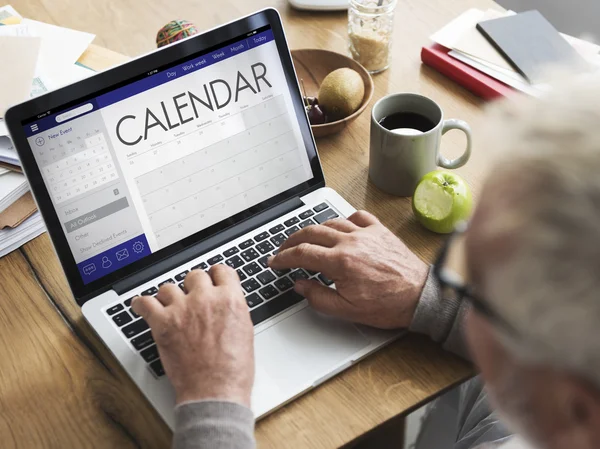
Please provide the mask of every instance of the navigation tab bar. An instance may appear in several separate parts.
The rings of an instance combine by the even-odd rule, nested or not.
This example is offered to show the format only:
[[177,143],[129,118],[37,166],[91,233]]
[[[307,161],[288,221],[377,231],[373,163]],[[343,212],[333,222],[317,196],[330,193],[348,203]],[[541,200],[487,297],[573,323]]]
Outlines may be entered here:
[[111,248],[77,264],[78,269],[85,285],[89,283],[151,254],[151,251],[144,233],[136,237]]
[[267,43],[275,39],[271,30],[267,30],[252,36],[239,40],[238,42],[228,45],[179,65],[157,73],[149,77],[130,84],[100,96],[96,99],[100,108],[105,107],[153,88],[161,85],[172,80],[192,73]]

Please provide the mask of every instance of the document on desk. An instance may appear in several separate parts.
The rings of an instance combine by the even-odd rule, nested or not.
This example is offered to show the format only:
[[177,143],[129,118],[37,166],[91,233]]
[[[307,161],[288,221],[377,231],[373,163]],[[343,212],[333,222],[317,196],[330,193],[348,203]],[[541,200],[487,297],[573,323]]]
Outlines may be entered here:
[[[40,51],[41,40],[37,37],[13,36],[4,36],[0,35],[0,58],[2,70],[0,68],[0,118],[2,118],[7,108],[28,99],[36,67],[37,58]],[[0,136],[5,134],[0,128]]]
[[14,8],[9,5],[5,5],[7,6],[0,7],[0,26],[5,25],[13,25],[17,24],[21,22],[22,18]]
[[43,220],[39,212],[35,212],[34,214],[25,220],[17,227],[13,229],[11,228],[0,229],[0,257],[1,257],[15,250],[41,234],[46,230]]
[[0,213],[11,205],[23,195],[29,191],[29,186],[26,177],[22,173],[10,172],[0,176]]
[[20,166],[20,161],[18,155],[14,146],[12,142],[9,137],[4,136],[0,136],[0,161],[8,164]]
[[476,23],[483,21],[491,20],[507,16],[507,13],[493,10],[488,10],[481,16],[475,24],[463,30],[462,34],[459,35],[452,49],[461,52],[484,61],[498,69],[505,70],[510,73],[518,74],[514,69],[502,55],[475,27]]
[[[7,227],[12,228],[16,228],[37,211],[37,207],[35,202],[32,197],[31,192],[27,192],[0,213],[0,230]],[[0,174],[0,180],[2,177]]]
[[[548,90],[549,86],[542,83],[532,85],[507,62],[504,58],[485,38],[475,27],[478,22],[516,14],[512,11],[506,11],[470,9],[461,14],[430,37],[435,42],[451,50],[448,54],[458,60],[514,88],[530,95],[539,96]],[[561,34],[564,39],[582,56],[592,65],[600,68],[600,46],[568,35]]]
[[59,73],[55,73],[50,76],[44,74],[40,74],[33,79],[30,95],[33,98],[52,90],[58,89],[86,78],[94,74],[95,71],[76,64],[72,64],[65,67]]
[[63,71],[76,63],[76,62],[94,39],[95,35],[28,19],[23,19],[21,24],[27,26],[31,33],[41,39],[41,45],[38,63],[36,69],[36,77],[40,77],[52,79],[56,78],[60,79]]
[[13,25],[9,26],[0,26],[0,36],[26,37],[32,36],[32,35],[29,29],[26,25]]

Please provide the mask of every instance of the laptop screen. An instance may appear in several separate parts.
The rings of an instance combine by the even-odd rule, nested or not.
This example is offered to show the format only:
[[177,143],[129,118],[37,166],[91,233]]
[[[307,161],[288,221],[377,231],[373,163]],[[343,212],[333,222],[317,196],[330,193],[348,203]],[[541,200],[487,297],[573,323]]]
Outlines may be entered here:
[[92,282],[313,178],[313,174],[271,28],[267,26],[246,34],[170,67],[152,71],[133,81],[68,108],[48,111],[43,117],[28,122],[24,130],[84,284]]

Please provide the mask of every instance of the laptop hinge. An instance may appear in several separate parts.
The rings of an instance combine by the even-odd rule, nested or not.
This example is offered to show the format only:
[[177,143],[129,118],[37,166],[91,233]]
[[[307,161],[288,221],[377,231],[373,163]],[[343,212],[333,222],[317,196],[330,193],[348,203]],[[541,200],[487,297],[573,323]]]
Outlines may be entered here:
[[200,242],[195,245],[180,252],[124,279],[114,284],[112,289],[119,295],[157,277],[166,272],[218,247],[255,229],[277,218],[303,206],[302,200],[297,196],[275,206],[263,212],[219,233]]

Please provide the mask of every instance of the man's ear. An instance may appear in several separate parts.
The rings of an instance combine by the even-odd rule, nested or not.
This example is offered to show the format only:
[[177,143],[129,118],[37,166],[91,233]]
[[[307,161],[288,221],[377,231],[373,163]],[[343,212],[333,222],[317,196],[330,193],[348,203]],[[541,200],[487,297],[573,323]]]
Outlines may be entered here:
[[589,382],[573,376],[568,376],[565,380],[564,396],[566,409],[562,415],[566,421],[565,428],[571,429],[569,432],[571,441],[569,446],[564,447],[592,448],[596,448],[600,447],[600,390]]

